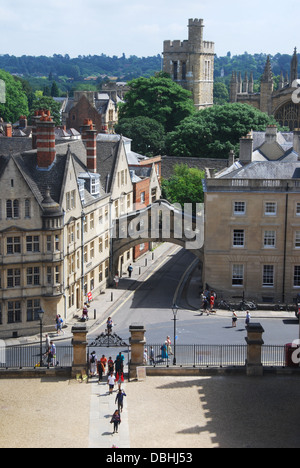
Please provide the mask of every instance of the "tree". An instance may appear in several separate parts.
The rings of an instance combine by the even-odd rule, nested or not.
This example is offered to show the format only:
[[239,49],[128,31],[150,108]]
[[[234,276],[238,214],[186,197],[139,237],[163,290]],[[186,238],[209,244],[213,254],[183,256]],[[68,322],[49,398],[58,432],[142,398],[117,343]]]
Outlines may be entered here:
[[35,98],[30,109],[30,114],[31,118],[33,116],[35,111],[41,109],[50,110],[51,114],[56,125],[60,125],[61,123],[60,108],[60,104],[55,101],[52,97],[44,96],[40,97],[35,97]]
[[195,110],[190,91],[185,90],[165,74],[159,73],[153,77],[147,78],[141,78],[135,79],[129,82],[130,89],[126,94],[124,104],[120,104],[120,119],[140,117],[141,116],[153,119],[162,124],[166,132],[172,131],[180,122],[184,118],[193,115]]
[[247,104],[234,103],[221,106],[215,106],[198,112],[193,116],[185,119],[180,123],[175,130],[167,135],[166,142],[166,148],[168,153],[175,156],[192,157],[227,158],[230,150],[239,151],[239,142],[240,138],[247,135],[251,130],[258,131],[265,131],[266,127],[271,124],[277,124],[274,118]]
[[140,154],[151,157],[163,153],[165,142],[164,126],[155,120],[148,117],[135,117],[137,118],[121,119],[115,129],[116,132],[132,139],[132,150]]
[[0,104],[0,115],[5,121],[14,123],[19,119],[20,115],[25,115],[27,116],[29,112],[28,107],[28,102],[26,94],[23,89],[22,84],[19,80],[15,80],[13,76],[6,72],[0,69],[0,80],[3,80],[5,82],[6,96],[6,101],[4,104]]
[[60,93],[59,94],[59,89],[57,84],[54,80],[52,83],[51,90],[51,96],[54,97],[59,97]]
[[162,189],[163,197],[171,203],[178,203],[182,206],[186,203],[192,203],[194,206],[194,214],[195,212],[196,203],[202,203],[204,199],[203,192],[202,181],[205,176],[205,172],[195,168],[189,168],[188,165],[182,164],[180,165],[176,164],[174,170],[174,172],[170,179],[162,181]]

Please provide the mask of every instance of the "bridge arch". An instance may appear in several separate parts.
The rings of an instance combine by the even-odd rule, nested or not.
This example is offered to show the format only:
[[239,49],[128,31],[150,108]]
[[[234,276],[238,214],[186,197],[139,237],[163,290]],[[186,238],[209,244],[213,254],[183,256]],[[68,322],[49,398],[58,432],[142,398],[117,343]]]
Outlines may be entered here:
[[204,211],[203,204],[197,205],[197,215],[192,215],[191,206],[184,206],[189,210],[182,210],[182,206],[170,204],[167,200],[160,200],[148,206],[144,209],[123,216],[116,221],[114,228],[114,232],[112,242],[112,249],[111,280],[118,271],[119,259],[122,254],[132,248],[143,243],[152,242],[156,243],[167,242],[178,245],[193,253],[203,264],[204,222]]

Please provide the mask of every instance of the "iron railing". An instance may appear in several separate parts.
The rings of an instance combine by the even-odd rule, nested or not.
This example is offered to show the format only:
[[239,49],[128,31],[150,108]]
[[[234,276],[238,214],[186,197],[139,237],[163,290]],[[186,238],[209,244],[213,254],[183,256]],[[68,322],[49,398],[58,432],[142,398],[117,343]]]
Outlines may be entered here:
[[[9,369],[13,368],[18,369],[39,367],[41,359],[40,350],[40,345],[22,345],[20,346],[5,346],[0,348],[0,369]],[[57,368],[72,367],[73,357],[73,346],[56,346],[56,356],[49,362],[50,368],[55,367]],[[48,357],[43,348],[42,361],[42,367],[48,367]]]
[[[146,346],[148,359],[147,364],[149,365],[167,367],[174,365],[174,356],[176,359],[176,365],[184,367],[238,367],[245,366],[247,357],[247,345],[194,345],[176,345],[176,355],[174,354],[175,350],[173,347],[172,350],[173,354],[168,353],[168,357],[165,356],[160,345],[155,344]],[[285,346],[280,346],[264,345],[262,349],[262,360],[264,366],[285,366]],[[150,356],[154,356],[153,360]]]

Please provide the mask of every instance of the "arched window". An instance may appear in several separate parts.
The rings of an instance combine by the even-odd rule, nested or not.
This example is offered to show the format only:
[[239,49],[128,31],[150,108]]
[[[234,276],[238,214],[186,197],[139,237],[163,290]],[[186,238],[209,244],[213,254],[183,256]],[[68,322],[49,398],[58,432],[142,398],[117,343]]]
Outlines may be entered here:
[[13,218],[12,201],[13,200],[7,200],[6,205],[6,217],[7,219],[11,219]]
[[25,218],[30,218],[31,216],[31,212],[30,208],[31,208],[30,204],[30,200],[28,199],[26,199],[25,202]]
[[14,200],[13,203],[13,218],[19,218],[19,202],[18,200]]
[[277,122],[282,126],[287,126],[292,131],[296,128],[300,128],[300,105],[292,102],[288,102],[279,108],[277,112],[276,112],[274,116]]

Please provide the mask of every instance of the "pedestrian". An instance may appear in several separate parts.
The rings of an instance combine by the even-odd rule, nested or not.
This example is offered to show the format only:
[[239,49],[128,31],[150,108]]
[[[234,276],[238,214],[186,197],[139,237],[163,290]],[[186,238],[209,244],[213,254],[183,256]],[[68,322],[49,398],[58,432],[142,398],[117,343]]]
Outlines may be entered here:
[[90,359],[90,369],[91,377],[94,377],[96,375],[97,367],[97,360],[96,353],[94,350],[91,354]]
[[205,294],[204,292],[203,295],[203,306],[202,304],[203,309],[203,313],[205,313],[206,311],[207,315],[209,315],[209,312],[207,311],[208,307],[208,300],[206,295]]
[[56,347],[53,341],[51,341],[50,344],[50,348],[48,354],[48,361],[47,359],[48,366],[47,364],[48,370],[50,366],[54,366],[56,358]]
[[47,354],[49,352],[50,348],[50,338],[48,334],[46,334],[46,348],[45,353]]
[[144,350],[143,360],[143,364],[146,365],[147,365],[148,361],[148,352],[146,347]]
[[173,355],[171,344],[171,341],[170,336],[167,336],[167,349],[168,355]]
[[87,304],[85,303],[83,308],[82,317],[82,321],[88,321],[89,317],[88,316],[88,311]]
[[108,373],[110,374],[114,372],[114,361],[113,361],[111,356],[110,356],[107,362],[108,366]]
[[162,359],[168,359],[168,353],[167,348],[168,350],[167,345],[167,341],[165,341],[165,342],[161,348],[162,353],[161,354]]
[[250,322],[251,318],[250,312],[248,310],[246,313],[246,321],[245,319],[246,326],[248,326]]
[[130,278],[132,277],[133,268],[131,263],[128,268],[129,279]]
[[107,327],[107,333],[108,335],[112,333],[113,323],[111,316],[110,318],[109,316],[106,323]]
[[107,380],[109,387],[109,394],[112,394],[113,392],[113,390],[115,385],[116,379],[113,373],[112,373],[108,376],[108,380]]
[[101,361],[103,365],[104,372],[105,374],[106,370],[107,359],[105,355],[102,355],[101,359],[99,360]]
[[211,291],[210,296],[210,311],[211,313],[214,309],[215,300],[215,296],[213,291]]
[[150,354],[149,358],[150,362],[150,365],[154,365],[155,363],[155,359],[153,346],[151,346],[150,350]]
[[98,380],[98,384],[100,384],[100,381],[101,383],[103,377],[103,373],[105,373],[105,371],[103,363],[102,363],[101,360],[97,361],[97,370],[99,379]]
[[118,411],[121,412],[123,411],[123,406],[124,396],[126,396],[126,394],[120,387],[119,390],[116,396],[115,403],[118,403]]
[[118,433],[118,429],[120,422],[121,424],[121,419],[120,414],[118,410],[116,410],[113,415],[111,419],[111,423],[115,424],[114,425],[114,429],[113,433]]
[[237,319],[237,315],[233,309],[232,314],[232,327],[236,327]]
[[[62,330],[63,324],[63,320],[59,314],[56,319],[56,324],[57,334],[60,334]],[[64,330],[63,333],[64,335]]]
[[124,355],[120,352],[115,361],[116,377],[116,381],[122,380],[120,381],[123,382],[124,382]]
[[114,278],[115,286],[116,289],[118,289],[119,283],[119,278],[120,280],[118,273],[117,273]]

